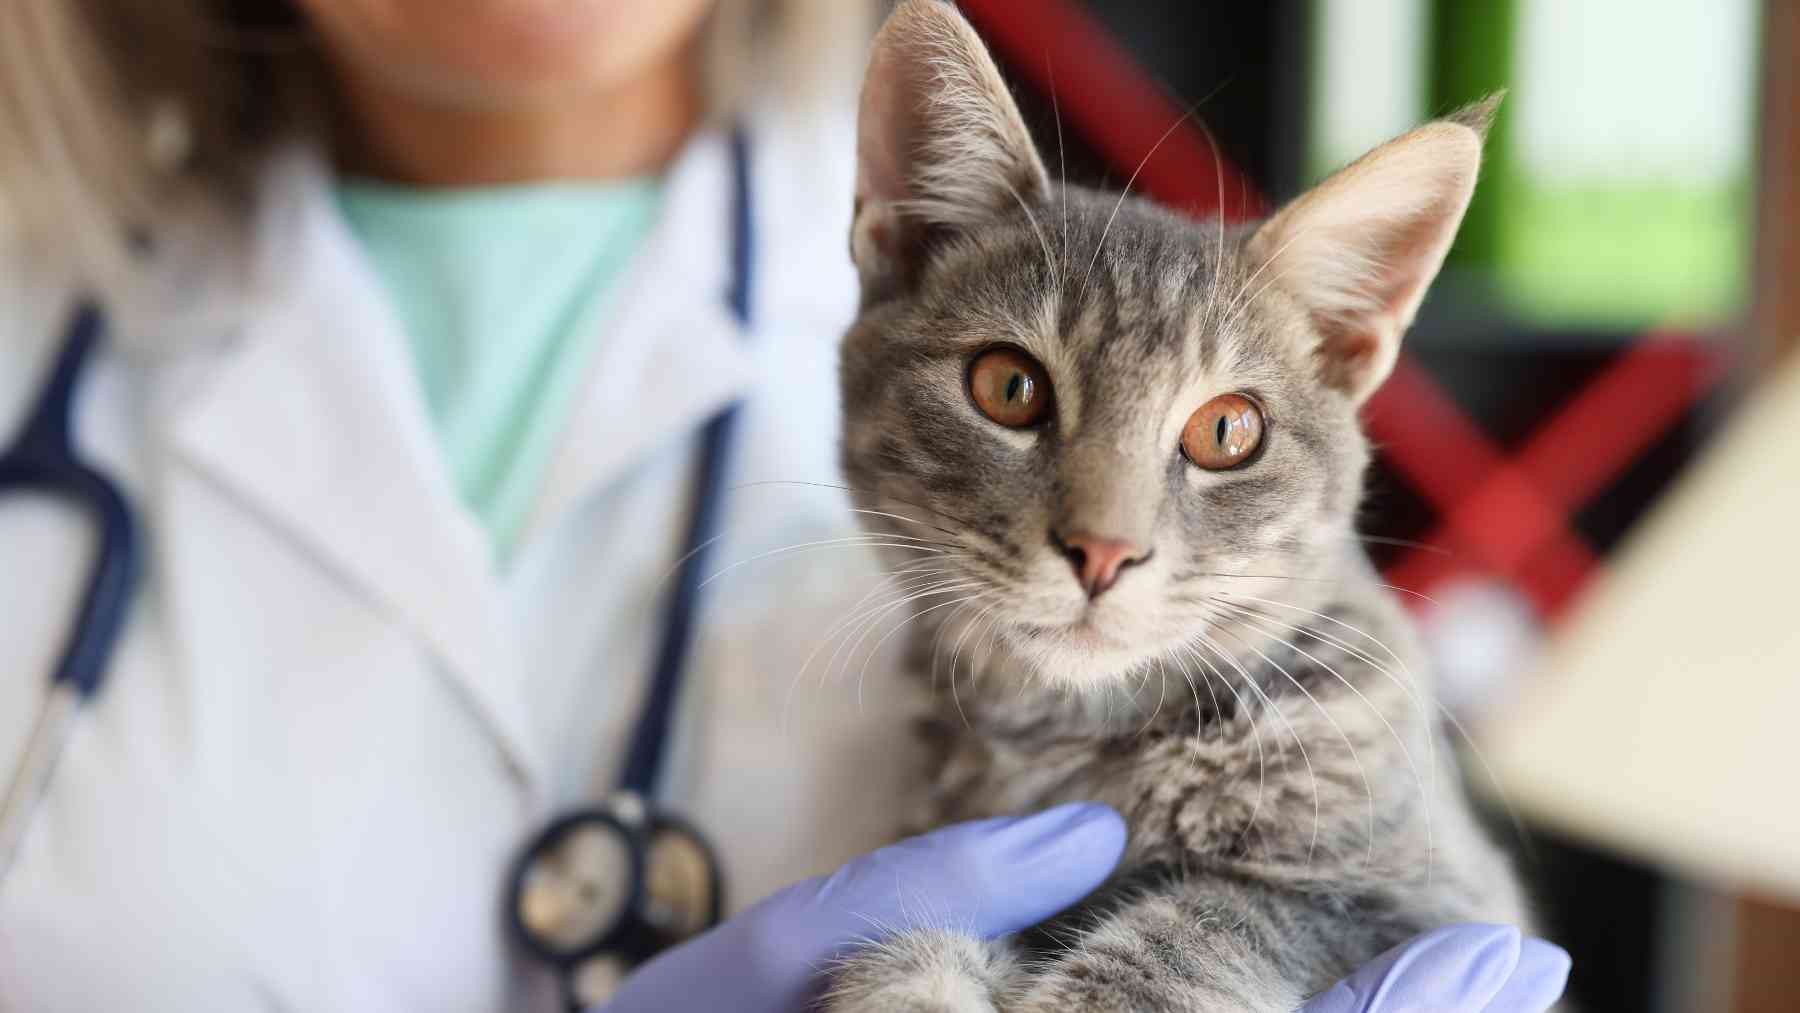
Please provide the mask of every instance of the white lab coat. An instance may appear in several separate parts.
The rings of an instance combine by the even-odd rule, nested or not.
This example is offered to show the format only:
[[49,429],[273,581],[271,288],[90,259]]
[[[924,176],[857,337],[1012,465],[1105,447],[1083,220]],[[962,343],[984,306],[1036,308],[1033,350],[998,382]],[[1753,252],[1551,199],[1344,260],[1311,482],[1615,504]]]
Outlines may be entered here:
[[[115,341],[92,365],[78,397],[79,445],[128,491],[142,528],[146,568],[104,690],[77,732],[0,898],[0,1010],[482,1010],[519,1007],[544,996],[543,979],[509,951],[499,913],[504,874],[518,847],[551,811],[602,792],[615,778],[661,625],[651,603],[680,546],[699,424],[729,399],[748,394],[733,481],[836,482],[836,341],[853,308],[855,280],[844,251],[850,193],[849,120],[766,113],[751,119],[757,244],[754,333],[745,338],[726,310],[729,163],[719,133],[699,135],[668,173],[664,218],[633,268],[511,567],[499,573],[482,532],[454,495],[384,290],[334,207],[324,160],[305,147],[282,151],[266,171],[245,244],[203,223],[159,237],[149,284],[107,298]],[[859,687],[856,670],[820,689],[819,661],[789,698],[805,657],[874,578],[865,554],[822,548],[743,566],[708,589],[668,778],[668,800],[709,832],[723,854],[734,907],[882,842],[897,828],[896,801],[915,770],[908,720],[920,702],[883,653]],[[0,771],[10,776],[85,571],[85,527],[66,506],[0,502]],[[16,256],[0,261],[0,434],[14,431],[62,332],[75,291],[47,269]],[[818,487],[753,486],[732,491],[718,565],[856,529],[842,493]]]

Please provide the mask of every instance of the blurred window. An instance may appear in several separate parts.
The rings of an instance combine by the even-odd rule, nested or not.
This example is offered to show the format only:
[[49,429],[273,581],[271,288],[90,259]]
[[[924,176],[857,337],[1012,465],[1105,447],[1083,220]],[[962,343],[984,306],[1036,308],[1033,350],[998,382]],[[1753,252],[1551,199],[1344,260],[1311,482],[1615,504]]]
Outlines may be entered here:
[[1317,0],[1309,169],[1317,175],[1431,114],[1450,110],[1499,86],[1511,92],[1484,169],[1485,181],[1452,262],[1483,274],[1511,309],[1532,323],[1585,330],[1710,325],[1733,320],[1747,303],[1753,231],[1757,3],[1751,0],[1565,0]]

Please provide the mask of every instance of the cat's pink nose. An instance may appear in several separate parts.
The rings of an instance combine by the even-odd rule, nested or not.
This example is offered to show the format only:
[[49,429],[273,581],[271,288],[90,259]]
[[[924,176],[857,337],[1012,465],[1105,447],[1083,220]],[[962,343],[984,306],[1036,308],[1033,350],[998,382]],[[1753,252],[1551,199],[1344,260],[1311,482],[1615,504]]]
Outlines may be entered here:
[[1090,599],[1096,598],[1114,585],[1123,569],[1146,558],[1148,554],[1129,541],[1092,535],[1084,532],[1076,532],[1065,536],[1053,536],[1053,540],[1069,561],[1081,585],[1086,591]]

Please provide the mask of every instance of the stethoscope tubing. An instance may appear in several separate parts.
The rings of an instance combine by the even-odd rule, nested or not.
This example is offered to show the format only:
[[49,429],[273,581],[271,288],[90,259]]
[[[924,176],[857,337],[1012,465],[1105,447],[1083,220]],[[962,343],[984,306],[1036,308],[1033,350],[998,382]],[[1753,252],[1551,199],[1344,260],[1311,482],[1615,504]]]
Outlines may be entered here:
[[135,523],[130,505],[113,482],[80,460],[73,438],[73,404],[76,387],[90,354],[103,337],[104,315],[96,304],[85,300],[77,306],[49,378],[15,441],[0,454],[0,494],[23,492],[61,498],[89,511],[100,538],[87,587],[51,678],[54,683],[73,683],[84,698],[98,690],[129,606],[139,566]]
[[0,493],[39,494],[69,501],[89,515],[99,539],[85,592],[69,630],[24,751],[17,762],[0,808],[0,891],[4,890],[16,857],[75,726],[83,705],[99,690],[128,611],[139,568],[135,521],[125,495],[107,478],[80,460],[73,439],[73,402],[76,386],[90,353],[103,337],[104,316],[96,304],[85,300],[77,306],[48,379],[17,438],[0,456]]
[[85,697],[72,682],[60,681],[52,685],[42,701],[29,739],[16,767],[0,809],[0,894],[4,891],[10,870],[37,808],[41,802],[54,775],[54,771],[75,728]]

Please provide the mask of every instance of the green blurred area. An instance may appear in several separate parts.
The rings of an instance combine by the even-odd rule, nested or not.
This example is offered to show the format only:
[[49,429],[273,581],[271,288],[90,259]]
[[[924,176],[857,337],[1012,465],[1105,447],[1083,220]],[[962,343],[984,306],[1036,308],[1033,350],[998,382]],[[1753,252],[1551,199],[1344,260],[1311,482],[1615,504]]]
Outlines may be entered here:
[[1637,328],[1662,325],[1701,327],[1728,320],[1739,313],[1749,297],[1753,187],[1747,178],[1730,185],[1702,187],[1623,180],[1611,185],[1548,187],[1514,179],[1497,201],[1495,258],[1487,265],[1508,304],[1527,320],[1545,324]]

